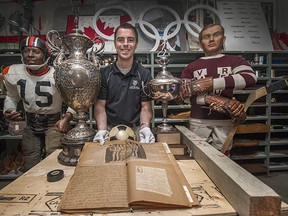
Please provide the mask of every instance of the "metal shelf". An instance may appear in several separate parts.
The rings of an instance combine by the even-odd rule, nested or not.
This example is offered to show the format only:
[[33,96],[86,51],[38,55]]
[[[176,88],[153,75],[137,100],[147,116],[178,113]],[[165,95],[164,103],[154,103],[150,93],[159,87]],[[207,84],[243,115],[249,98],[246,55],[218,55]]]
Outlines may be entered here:
[[22,139],[22,135],[15,135],[5,134],[7,135],[2,135],[0,136],[0,140],[17,140]]
[[267,154],[266,156],[265,152],[258,152],[252,155],[233,155],[232,154],[231,159],[236,160],[245,160],[243,159],[248,160],[262,159],[266,159],[267,158]]
[[[168,124],[171,123],[184,123],[189,122],[189,119],[171,119],[167,118]],[[154,123],[162,123],[162,118],[155,118],[154,121]]]

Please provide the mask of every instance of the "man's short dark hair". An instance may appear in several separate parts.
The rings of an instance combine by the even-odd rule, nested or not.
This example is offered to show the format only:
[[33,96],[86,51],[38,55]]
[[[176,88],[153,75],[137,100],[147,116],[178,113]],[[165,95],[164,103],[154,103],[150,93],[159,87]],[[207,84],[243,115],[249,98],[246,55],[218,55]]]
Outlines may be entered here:
[[222,31],[222,34],[225,35],[225,31],[223,26],[222,25],[213,23],[214,24],[209,24],[205,26],[204,27],[199,34],[199,41],[203,40],[202,39],[203,34],[202,36],[202,34],[204,30],[208,29],[215,26],[220,26]]
[[138,42],[138,33],[136,29],[132,24],[128,23],[124,23],[122,24],[116,28],[114,35],[114,40],[116,40],[118,30],[121,28],[126,29],[132,29],[130,30],[134,31],[136,42]]

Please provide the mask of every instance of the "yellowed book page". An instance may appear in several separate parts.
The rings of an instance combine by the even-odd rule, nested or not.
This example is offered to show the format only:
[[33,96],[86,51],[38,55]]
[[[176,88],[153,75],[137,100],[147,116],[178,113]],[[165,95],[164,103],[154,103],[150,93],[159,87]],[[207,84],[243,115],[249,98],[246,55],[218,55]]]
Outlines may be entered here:
[[[115,148],[110,149],[110,146],[102,146],[94,144],[95,145],[85,145],[78,163],[76,167],[75,172],[70,181],[64,193],[61,203],[60,211],[68,211],[73,210],[80,212],[85,212],[85,209],[94,212],[99,212],[97,209],[119,209],[128,209],[127,180],[127,170],[125,162],[121,160],[121,153],[117,155],[114,153]],[[92,211],[91,209],[96,209]]]
[[[83,212],[104,213],[115,212],[124,210],[128,211],[129,201],[133,202],[133,206],[146,206],[147,209],[160,207],[191,206],[196,203],[197,205],[197,200],[191,199],[191,196],[187,196],[187,190],[183,189],[182,178],[178,178],[175,166],[171,161],[170,155],[174,158],[169,149],[168,145],[162,143],[144,144],[130,140],[125,141],[116,141],[108,142],[104,145],[100,145],[95,143],[86,143],[84,147],[74,174],[70,180],[66,189],[60,205],[61,212]],[[128,197],[128,188],[130,194]],[[127,200],[129,196],[131,200]]]
[[150,208],[159,208],[164,207],[168,208],[183,207],[191,207],[193,202],[192,198],[189,200],[181,183],[172,165],[170,164],[160,164],[145,162],[136,162],[134,163],[128,163],[129,195],[129,203],[132,208],[140,208],[149,205]]
[[[139,205],[151,205],[151,207],[162,207],[166,205],[166,207],[184,206],[189,207],[199,204],[188,183],[184,176],[178,173],[181,168],[175,166],[174,162],[177,164],[175,159],[171,153],[167,144],[165,143],[154,143],[152,144],[141,144],[142,147],[146,155],[147,159],[130,158],[127,162],[128,174],[128,190],[129,202],[132,206],[136,203],[139,208]],[[133,141],[129,144],[132,145]]]

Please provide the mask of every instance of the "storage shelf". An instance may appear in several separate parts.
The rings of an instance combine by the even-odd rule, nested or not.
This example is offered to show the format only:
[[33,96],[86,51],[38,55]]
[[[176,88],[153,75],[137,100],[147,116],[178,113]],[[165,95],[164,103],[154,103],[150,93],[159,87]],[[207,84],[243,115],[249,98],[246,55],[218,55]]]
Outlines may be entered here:
[[251,116],[247,116],[246,121],[253,120],[268,120],[268,117],[266,116],[253,116],[249,115]]
[[273,64],[272,62],[271,66],[272,68],[277,67],[284,67],[284,68],[288,67],[288,64]]
[[[182,123],[189,122],[189,119],[171,119],[167,118],[168,124],[171,123]],[[162,119],[164,118],[155,118],[154,121],[154,123],[162,123]]]
[[[288,106],[288,88],[263,96],[249,106],[246,120],[243,124],[258,123],[267,124],[269,128],[266,132],[259,134],[257,132],[255,136],[261,136],[261,142],[257,147],[261,150],[253,155],[232,155],[231,159],[237,161],[243,160],[252,166],[260,160],[262,165],[268,171],[288,169],[287,155],[283,154],[274,151],[273,148],[288,149],[288,139],[286,135],[288,132],[288,128],[278,129],[269,129],[271,125],[284,125],[288,120],[288,114],[287,110]],[[254,87],[235,91],[234,94],[239,101],[243,102],[247,99],[248,95],[256,89],[282,79],[288,76],[288,66],[287,62],[288,51],[224,51],[225,54],[237,55],[241,55],[251,63],[256,53],[263,56],[265,60],[264,64],[251,64],[252,68],[258,71],[257,83]],[[203,51],[194,51],[192,52],[171,52],[170,56],[171,62],[167,67],[171,74],[179,78],[182,71],[188,64],[204,55]],[[137,57],[144,67],[150,70],[152,77],[155,77],[161,69],[156,61],[158,59],[157,52],[144,53],[136,52]],[[167,114],[172,113],[182,113],[190,110],[190,104],[186,104],[178,105],[169,100],[168,110]],[[154,101],[153,106],[154,114],[152,124],[153,128],[162,122],[161,102],[156,104]],[[2,64],[13,61],[20,62],[20,53],[15,54],[4,54],[0,55]],[[188,125],[190,119],[173,119],[167,118],[168,124]],[[93,110],[89,108],[89,116],[86,122],[91,127],[96,127],[96,123],[93,117]],[[21,136],[3,135],[0,139],[21,139]],[[254,134],[240,134],[245,138],[254,139]],[[287,163],[283,165],[271,165],[271,159],[277,159],[277,164]],[[102,55],[113,56],[117,54],[114,51]],[[270,102],[273,97],[278,102]],[[6,95],[0,95],[0,98],[4,99]]]
[[288,103],[273,103],[272,102],[271,107],[284,107],[288,106]]
[[288,137],[287,139],[273,140],[274,139],[270,140],[270,144],[271,146],[278,145],[288,145]]
[[266,159],[267,155],[266,156],[265,152],[256,152],[258,153],[247,155],[233,155],[232,154],[231,159],[236,160],[243,160],[243,159],[247,160],[262,159]]
[[277,133],[275,132],[280,133],[278,132],[283,133],[285,132],[286,134],[288,132],[288,128],[284,129],[270,129],[271,134],[272,133]]
[[275,171],[288,170],[288,164],[284,164],[286,165],[269,165],[269,170],[271,171]]
[[288,158],[288,155],[286,151],[286,153],[276,152],[270,152],[270,158]]
[[15,135],[5,134],[7,135],[2,135],[0,136],[0,140],[15,140],[22,139],[22,135]]
[[[191,105],[168,105],[168,110],[171,109],[190,109],[191,107]],[[155,104],[154,109],[162,109],[162,107],[158,105],[156,105]]]
[[[270,168],[269,163],[270,159],[276,158],[278,161],[282,158],[287,160],[287,155],[273,151],[272,147],[287,149],[288,147],[288,139],[283,138],[288,131],[286,128],[280,129],[271,129],[269,125],[285,125],[285,121],[288,120],[288,113],[286,110],[288,106],[288,89],[283,89],[264,96],[260,98],[250,105],[247,111],[247,117],[244,124],[258,123],[267,125],[267,131],[260,133],[254,132],[251,134],[239,134],[236,139],[242,138],[245,139],[254,139],[254,135],[262,141],[257,146],[245,147],[237,147],[240,148],[247,148],[247,150],[255,148],[258,150],[255,154],[248,155],[242,154],[237,155],[232,153],[231,159],[237,161],[246,161],[244,168],[245,167],[253,166],[261,160],[261,165],[266,172],[268,173],[276,168]],[[258,70],[258,74],[257,83],[254,87],[241,90],[234,91],[235,98],[244,103],[250,93],[254,92],[257,89],[284,78],[282,77],[288,75],[288,64],[279,64],[278,61],[283,61],[283,63],[287,63],[288,51],[259,51],[255,52],[251,51],[225,51],[224,54],[241,55],[252,63],[255,53],[264,56],[265,60],[264,64],[251,64],[251,66],[254,70]],[[168,65],[168,70],[177,78],[185,66],[201,56],[203,56],[201,52],[189,52],[183,53],[174,53],[169,58],[172,59],[172,63]],[[190,109],[190,105],[168,105],[168,112],[184,112]],[[158,111],[154,117],[154,124],[161,123],[162,117],[159,111],[162,109],[160,105],[154,103],[154,111]],[[168,123],[178,123],[182,124],[189,122],[189,119],[168,119]],[[161,68],[154,61],[151,71],[153,75],[157,74]],[[151,54],[151,59],[157,59],[157,54]],[[276,99],[277,103],[271,101],[272,97]],[[285,166],[281,166],[276,169],[278,169],[285,168]],[[271,139],[278,139],[280,140],[270,140]],[[179,71],[174,71],[179,69]]]
[[284,114],[280,115],[272,115],[272,113],[270,119],[273,120],[282,119],[280,120],[287,119],[288,119],[288,115],[286,114],[285,116]]

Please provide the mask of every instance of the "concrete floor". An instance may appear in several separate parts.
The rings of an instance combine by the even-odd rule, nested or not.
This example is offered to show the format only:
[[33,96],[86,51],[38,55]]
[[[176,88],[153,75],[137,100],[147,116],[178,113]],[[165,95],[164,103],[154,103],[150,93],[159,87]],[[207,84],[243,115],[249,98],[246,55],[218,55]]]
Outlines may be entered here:
[[0,189],[4,188],[6,186],[13,181],[11,180],[2,180],[1,178],[0,183]]
[[269,175],[263,174],[259,174],[255,175],[255,176],[267,185],[271,187],[274,191],[280,195],[282,199],[282,201],[288,204],[288,171],[282,172],[270,172],[270,174]]

